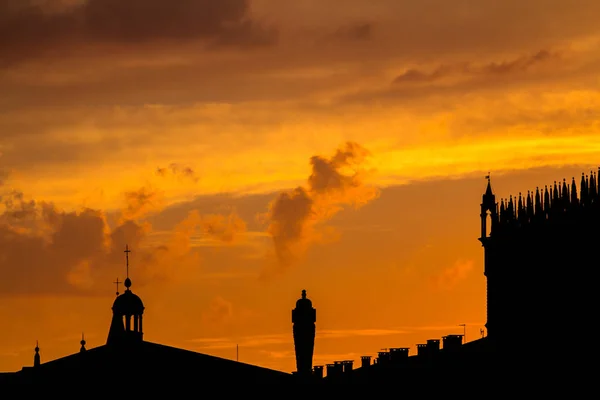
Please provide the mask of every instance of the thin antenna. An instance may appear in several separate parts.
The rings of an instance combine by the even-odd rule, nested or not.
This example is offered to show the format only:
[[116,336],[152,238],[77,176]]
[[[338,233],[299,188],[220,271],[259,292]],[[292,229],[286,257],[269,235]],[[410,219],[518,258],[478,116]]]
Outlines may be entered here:
[[239,344],[236,344],[236,361],[240,362],[239,361]]
[[460,324],[457,326],[462,326],[463,328],[463,344],[466,344],[466,324],[462,323],[464,324]]

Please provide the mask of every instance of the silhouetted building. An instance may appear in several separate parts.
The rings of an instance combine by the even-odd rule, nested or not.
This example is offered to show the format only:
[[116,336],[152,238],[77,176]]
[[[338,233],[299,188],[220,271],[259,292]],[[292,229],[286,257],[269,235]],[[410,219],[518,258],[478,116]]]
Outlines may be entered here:
[[352,372],[353,368],[353,360],[344,360],[346,361],[342,361],[343,369],[344,373],[348,373]]
[[[527,195],[510,196],[497,202],[488,176],[487,188],[481,202],[481,242],[484,249],[485,274],[487,283],[487,337],[503,349],[514,348],[526,331],[545,331],[558,324],[567,325],[588,319],[595,305],[593,280],[587,278],[588,271],[595,265],[596,251],[600,238],[598,227],[600,220],[600,199],[597,174],[592,171],[589,175],[582,174],[578,188],[574,176],[570,184],[565,180],[527,191]],[[553,343],[554,335],[541,333],[535,336],[540,352]],[[561,337],[566,341],[573,338],[571,329],[565,329]],[[537,351],[529,348],[528,353]]]
[[312,302],[306,296],[306,290],[302,290],[302,297],[296,303],[296,308],[292,310],[293,335],[294,341],[296,359],[297,373],[303,376],[307,376],[311,375],[315,336],[316,324],[316,309],[312,307]]
[[407,360],[409,355],[409,348],[390,348],[389,351],[390,362],[391,362],[395,364],[401,363]]
[[367,367],[371,365],[371,356],[361,356],[361,367],[363,368]]
[[460,350],[463,340],[463,335],[455,334],[451,335],[449,335],[442,337],[443,342],[442,346],[444,351],[455,351]]
[[[124,285],[126,289],[124,293],[119,295],[117,287],[117,297],[112,305],[113,316],[108,335],[107,344],[112,345],[116,345],[130,343],[142,342],[143,338],[143,313],[145,308],[141,299],[130,290],[132,282],[128,275],[129,267],[129,256],[130,250],[126,246],[126,263],[127,273]],[[118,278],[116,283],[118,284]]]
[[[170,386],[198,388],[198,381],[205,387],[221,386],[227,382],[253,384],[276,384],[293,382],[291,374],[186,350],[144,341],[142,317],[144,309],[143,301],[131,291],[132,280],[127,276],[125,283],[126,291],[119,295],[117,279],[117,296],[112,307],[113,315],[106,344],[92,349],[85,349],[86,342],[82,336],[80,343],[81,347],[77,353],[44,363],[41,362],[40,349],[36,342],[33,367],[24,367],[21,371],[0,374],[0,384],[34,384],[43,387],[70,387],[82,385],[90,389],[115,382],[127,383],[128,377],[135,376],[135,382],[143,382],[144,388],[136,386],[128,388],[136,391],[166,383]],[[130,249],[126,248],[127,256]]]
[[[316,322],[316,312],[304,289],[292,312],[293,333],[298,377],[311,379],[290,379],[292,375],[228,360],[148,342],[143,339],[143,301],[131,291],[132,283],[127,273],[125,292],[117,295],[113,305],[113,316],[106,345],[86,350],[83,334],[79,353],[41,364],[39,347],[36,341],[33,366],[14,373],[0,374],[0,383],[11,382],[63,385],[74,383],[94,385],[102,380],[109,382],[119,381],[133,371],[147,382],[167,382],[171,384],[194,384],[200,378],[207,382],[219,382],[224,379],[254,383],[356,382],[376,384],[414,383],[418,378],[424,378],[424,389],[443,378],[451,384],[440,385],[448,393],[464,384],[465,375],[481,384],[492,382],[498,387],[517,382],[519,374],[530,384],[534,376],[541,376],[541,387],[549,382],[549,373],[578,367],[579,362],[564,362],[563,353],[557,350],[556,325],[587,320],[596,311],[595,286],[591,277],[600,241],[600,231],[596,229],[600,220],[600,199],[598,175],[593,172],[589,176],[583,175],[578,189],[574,178],[569,186],[565,180],[552,186],[496,201],[489,177],[481,205],[481,242],[484,249],[484,272],[487,283],[487,336],[467,343],[463,334],[450,334],[442,337],[442,349],[439,339],[430,339],[425,343],[417,344],[417,354],[410,357],[409,348],[398,347],[381,350],[372,365],[370,356],[361,356],[361,367],[353,369],[353,360],[335,361],[326,365],[326,378],[323,377],[323,366],[312,367]],[[531,340],[520,340],[528,327],[543,330]],[[558,337],[566,342],[576,336],[566,329]],[[585,351],[596,352],[595,347],[587,346]]]
[[313,373],[314,377],[318,379],[322,379],[324,376],[323,368],[322,364],[321,366],[314,366]]

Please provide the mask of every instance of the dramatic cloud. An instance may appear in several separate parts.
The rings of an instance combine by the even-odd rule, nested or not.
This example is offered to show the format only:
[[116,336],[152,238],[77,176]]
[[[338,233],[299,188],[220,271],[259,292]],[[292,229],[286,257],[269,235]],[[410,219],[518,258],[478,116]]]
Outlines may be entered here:
[[146,43],[203,40],[214,45],[233,44],[243,46],[270,43],[274,38],[274,32],[264,29],[249,18],[249,0],[221,0],[217,2],[210,0],[90,0],[84,1],[44,0],[0,0],[0,47],[4,48],[0,62],[8,63],[34,57],[72,53],[76,50],[99,51],[114,51],[114,46],[142,45]]
[[124,251],[126,244],[133,250],[130,257],[132,277],[137,288],[155,281],[165,282],[183,276],[188,270],[200,267],[198,251],[191,243],[193,237],[199,234],[219,243],[232,244],[245,230],[245,223],[234,212],[227,215],[209,214],[204,216],[197,210],[192,211],[174,227],[164,242],[155,243],[151,240],[152,226],[145,218],[162,210],[159,191],[144,187],[138,190],[126,192],[124,196],[125,203],[114,224],[110,224],[104,211],[86,208],[74,211],[65,211],[50,203],[28,199],[22,192],[6,191],[0,196],[0,295],[29,294],[53,294],[94,295],[105,291],[106,283],[124,273]]
[[164,198],[164,194],[161,192],[148,187],[143,187],[137,190],[125,192],[124,196],[125,200],[125,207],[122,211],[122,218],[125,220],[134,220],[143,217],[152,212],[159,212],[165,205]]
[[218,214],[207,214],[203,215],[197,210],[190,211],[185,219],[179,223],[179,227],[189,233],[189,237],[200,234],[213,241],[228,244],[232,243],[241,238],[246,231],[246,222],[234,212],[230,212],[228,215]]
[[377,197],[379,192],[376,188],[364,184],[365,171],[363,167],[369,152],[356,143],[348,142],[331,157],[313,156],[310,160],[312,171],[308,179],[307,185],[298,187],[293,190],[280,193],[270,205],[270,209],[266,216],[269,224],[267,230],[273,241],[275,254],[280,266],[288,266],[304,252],[309,244],[320,241],[332,240],[332,230],[323,230],[321,223],[329,219],[346,206],[360,207]]

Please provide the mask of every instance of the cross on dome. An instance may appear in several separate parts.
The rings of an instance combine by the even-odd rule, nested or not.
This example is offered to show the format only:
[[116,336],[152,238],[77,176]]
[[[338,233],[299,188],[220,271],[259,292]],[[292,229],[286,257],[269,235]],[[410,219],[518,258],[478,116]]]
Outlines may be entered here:
[[131,287],[132,283],[129,277],[129,254],[131,251],[128,247],[128,245],[126,245],[124,252],[126,256],[126,278],[124,284],[124,285],[128,291],[130,287]]
[[115,282],[112,282],[116,284],[116,294],[118,297],[119,293],[119,284],[123,283],[121,282],[120,282],[118,278],[117,278]]

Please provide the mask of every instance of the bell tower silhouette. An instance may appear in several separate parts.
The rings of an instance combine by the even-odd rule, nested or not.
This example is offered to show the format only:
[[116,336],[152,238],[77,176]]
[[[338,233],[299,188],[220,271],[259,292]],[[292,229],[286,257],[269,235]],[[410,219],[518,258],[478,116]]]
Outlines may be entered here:
[[487,321],[485,325],[489,336],[493,338],[494,334],[494,320],[490,321],[490,315],[495,315],[496,302],[494,285],[495,281],[493,277],[494,273],[494,243],[492,236],[499,219],[498,212],[498,205],[492,190],[490,176],[489,172],[486,177],[487,181],[487,185],[486,190],[482,198],[480,218],[481,218],[481,235],[479,240],[484,248],[484,274],[486,277],[487,317]]
[[312,307],[312,302],[306,296],[306,290],[302,290],[302,297],[296,303],[296,308],[292,310],[293,335],[295,348],[296,361],[297,371],[298,375],[309,376],[312,372],[312,366],[314,347],[316,324],[316,309]]
[[126,259],[126,278],[124,282],[125,292],[119,295],[118,287],[119,281],[116,281],[117,287],[117,297],[112,305],[113,316],[106,345],[142,342],[143,338],[142,321],[143,313],[145,308],[141,299],[130,290],[132,283],[128,273],[129,267],[129,253],[131,252],[127,245],[125,249]]

